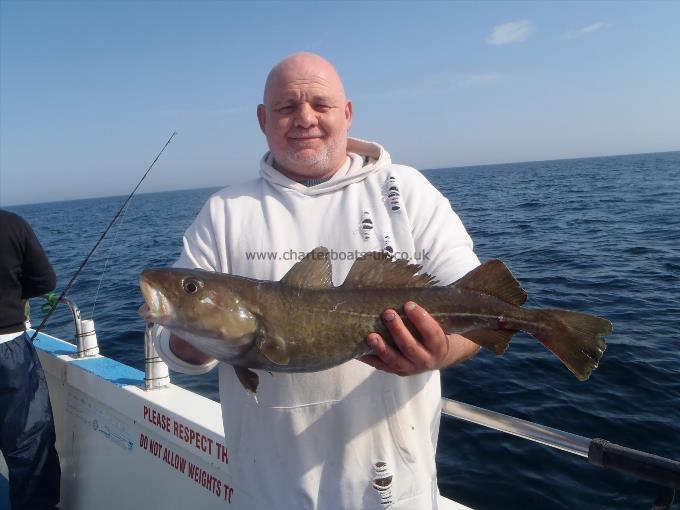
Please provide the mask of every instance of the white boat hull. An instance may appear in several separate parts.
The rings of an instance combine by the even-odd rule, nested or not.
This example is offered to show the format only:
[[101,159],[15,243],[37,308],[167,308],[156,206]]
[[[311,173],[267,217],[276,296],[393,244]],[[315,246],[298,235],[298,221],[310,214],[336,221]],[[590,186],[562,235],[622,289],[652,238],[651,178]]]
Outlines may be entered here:
[[[209,510],[221,508],[253,509],[251,496],[235,485],[233,473],[237,468],[224,445],[224,434],[219,403],[174,385],[151,391],[144,391],[144,373],[103,356],[80,359],[73,358],[76,346],[41,332],[35,342],[48,382],[57,432],[57,443],[62,469],[62,498],[60,506],[65,510],[118,510],[128,508],[189,508],[193,510]],[[0,454],[0,508],[8,507],[6,466]],[[467,507],[441,497],[440,508],[461,510]]]

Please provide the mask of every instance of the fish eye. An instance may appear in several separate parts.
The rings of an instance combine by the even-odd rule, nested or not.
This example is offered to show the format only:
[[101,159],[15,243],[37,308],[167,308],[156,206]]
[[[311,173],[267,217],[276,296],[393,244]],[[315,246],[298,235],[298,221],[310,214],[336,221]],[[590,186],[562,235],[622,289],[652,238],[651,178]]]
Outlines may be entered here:
[[195,294],[203,284],[200,281],[194,278],[186,278],[182,283],[183,288],[186,293],[191,294]]

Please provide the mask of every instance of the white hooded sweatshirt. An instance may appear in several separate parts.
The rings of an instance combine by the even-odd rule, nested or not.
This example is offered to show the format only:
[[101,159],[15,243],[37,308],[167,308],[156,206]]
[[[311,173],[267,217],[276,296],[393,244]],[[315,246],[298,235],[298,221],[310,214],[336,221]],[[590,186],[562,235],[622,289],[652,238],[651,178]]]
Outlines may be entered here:
[[[258,403],[243,389],[230,365],[219,362],[219,385],[226,444],[235,473],[235,493],[254,498],[255,509],[437,509],[435,453],[440,419],[440,376],[438,370],[406,378],[378,371],[355,359],[338,367],[315,373],[272,373],[259,371]],[[330,180],[308,188],[273,169],[269,152],[261,160],[260,178],[222,190],[210,198],[184,236],[184,249],[176,266],[198,268],[266,280],[280,280],[296,261],[319,245],[331,251],[334,284],[340,286],[355,259],[363,252],[386,251],[422,264],[424,271],[437,277],[441,285],[451,283],[479,265],[469,235],[445,198],[414,168],[392,164],[388,153],[379,144],[349,139],[347,163]],[[213,368],[217,362],[198,367],[179,360],[168,348],[168,334],[160,334],[156,342],[158,352],[172,369],[188,373],[203,373]]]

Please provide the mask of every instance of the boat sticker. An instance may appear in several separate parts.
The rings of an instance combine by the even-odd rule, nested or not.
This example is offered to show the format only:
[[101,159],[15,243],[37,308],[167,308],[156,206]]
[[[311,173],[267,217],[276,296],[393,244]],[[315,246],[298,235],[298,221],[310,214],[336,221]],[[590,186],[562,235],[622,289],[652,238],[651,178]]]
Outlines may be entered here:
[[66,411],[83,425],[106,438],[124,450],[131,451],[134,447],[134,442],[127,426],[106,408],[96,405],[96,403],[80,394],[73,392],[69,392],[66,407]]

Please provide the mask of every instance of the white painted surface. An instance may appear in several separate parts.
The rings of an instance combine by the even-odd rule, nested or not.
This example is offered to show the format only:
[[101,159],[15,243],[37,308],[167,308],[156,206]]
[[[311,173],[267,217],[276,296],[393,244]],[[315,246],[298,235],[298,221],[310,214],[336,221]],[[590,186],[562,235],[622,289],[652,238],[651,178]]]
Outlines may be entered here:
[[[57,434],[57,443],[62,469],[62,497],[61,506],[63,510],[117,510],[129,508],[188,508],[194,510],[230,508],[251,510],[250,496],[232,483],[232,473],[239,467],[221,446],[224,438],[220,404],[174,385],[148,392],[134,385],[119,386],[76,365],[77,360],[67,355],[54,355],[38,349],[50,390]],[[465,509],[465,507],[442,497],[439,507],[444,510]],[[0,455],[0,474],[7,476],[6,465]],[[65,348],[72,345],[63,342]]]

